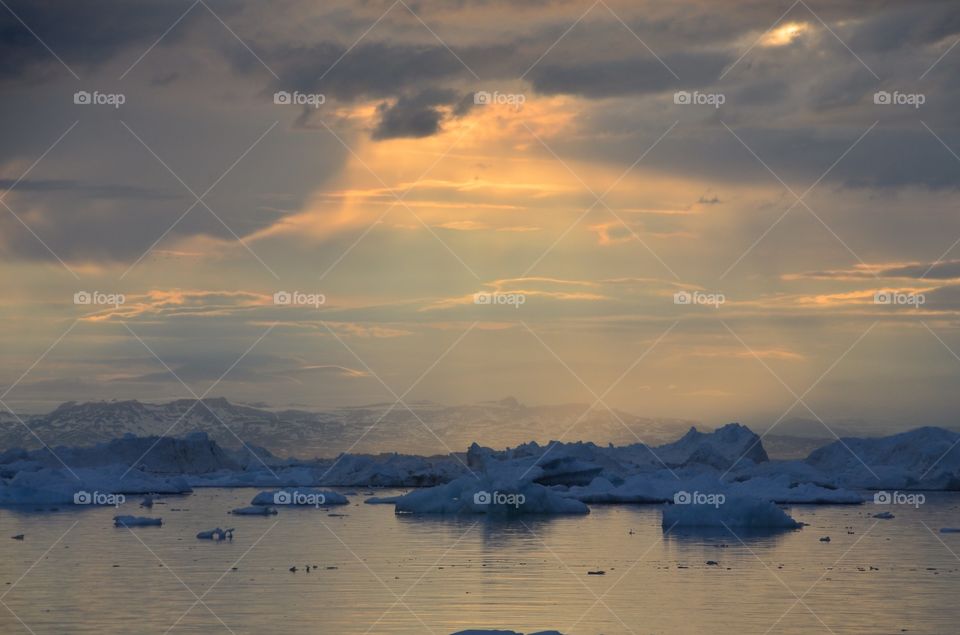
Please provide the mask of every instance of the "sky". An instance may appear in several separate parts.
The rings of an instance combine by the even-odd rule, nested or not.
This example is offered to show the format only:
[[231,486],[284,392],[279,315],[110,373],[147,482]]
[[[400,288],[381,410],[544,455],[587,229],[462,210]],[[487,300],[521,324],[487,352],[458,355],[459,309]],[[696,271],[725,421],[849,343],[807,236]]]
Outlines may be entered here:
[[340,2],[3,0],[0,10],[0,324],[0,402],[16,412],[41,412],[67,400],[136,399],[155,401],[202,396],[314,409],[403,400],[469,403],[512,396],[534,405],[573,402],[718,425],[732,420],[760,426],[799,419],[817,427],[855,419],[882,430],[956,423],[960,369],[960,126],[960,11],[954,2],[809,1],[620,2],[459,0]]

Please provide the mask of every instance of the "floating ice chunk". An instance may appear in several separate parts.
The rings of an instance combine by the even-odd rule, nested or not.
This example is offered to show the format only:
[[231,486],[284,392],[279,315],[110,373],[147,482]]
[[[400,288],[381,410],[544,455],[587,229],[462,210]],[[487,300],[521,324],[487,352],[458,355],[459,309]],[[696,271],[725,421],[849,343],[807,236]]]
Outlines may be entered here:
[[439,514],[482,513],[499,516],[514,516],[528,514],[589,514],[589,508],[579,501],[565,497],[539,484],[528,482],[506,481],[489,477],[477,478],[466,475],[445,485],[414,491],[396,499],[396,512],[401,513]]
[[798,482],[787,474],[777,476],[763,477],[756,477],[730,484],[729,494],[746,496],[768,500],[780,504],[860,504],[864,502],[864,497],[857,492],[851,490],[833,487],[828,487],[808,482]]
[[196,535],[197,539],[215,540],[219,541],[226,540],[232,540],[234,528],[231,528],[224,530],[218,527],[212,530],[200,532]]
[[404,495],[397,495],[395,496],[387,496],[383,497],[371,496],[365,499],[363,503],[375,505],[382,504],[394,504]]
[[923,427],[890,436],[874,438],[843,438],[812,452],[805,462],[825,472],[836,476],[838,482],[847,487],[858,487],[874,489],[913,489],[954,490],[960,486],[957,475],[960,470],[960,452],[957,448],[960,434],[938,427]]
[[304,506],[345,505],[350,502],[345,496],[334,491],[297,487],[277,490],[269,490],[258,493],[251,501],[251,505],[281,505]]
[[162,526],[162,518],[156,518],[142,517],[127,515],[118,515],[113,518],[115,527],[126,527],[149,526]]
[[168,478],[136,471],[128,471],[121,464],[95,468],[75,468],[72,472],[65,469],[41,468],[30,471],[19,471],[10,480],[0,480],[0,504],[16,505],[27,504],[63,504],[82,503],[90,495],[98,494],[109,495],[159,493],[170,494],[191,492],[191,488],[182,477]]
[[885,511],[873,515],[872,518],[883,519],[894,519],[895,515],[889,511]]
[[772,502],[744,497],[734,497],[712,504],[676,504],[666,505],[663,510],[662,526],[666,529],[677,527],[696,527],[756,529],[795,529],[801,527],[799,523]]
[[278,514],[277,510],[267,506],[249,506],[247,507],[237,508],[230,511],[230,514],[246,516],[266,516]]

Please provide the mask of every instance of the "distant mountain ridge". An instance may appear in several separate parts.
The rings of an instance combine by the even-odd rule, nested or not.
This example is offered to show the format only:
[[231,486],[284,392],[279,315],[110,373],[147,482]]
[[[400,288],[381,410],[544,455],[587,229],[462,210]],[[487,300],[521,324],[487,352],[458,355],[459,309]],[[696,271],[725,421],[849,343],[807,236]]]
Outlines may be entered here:
[[615,410],[615,416],[602,407],[587,412],[588,404],[526,405],[511,397],[500,400],[453,406],[427,402],[408,402],[412,412],[401,405],[385,403],[315,412],[295,409],[274,410],[238,404],[219,398],[183,399],[162,403],[127,401],[66,402],[44,415],[20,415],[26,427],[8,413],[0,419],[0,449],[101,443],[130,434],[138,436],[181,436],[194,432],[204,432],[224,447],[261,446],[279,455],[334,456],[342,452],[394,452],[420,454],[441,454],[464,451],[475,440],[492,447],[505,447],[535,440],[543,442],[558,438],[620,444],[643,442],[657,445],[674,439],[694,423],[686,420],[645,418]]

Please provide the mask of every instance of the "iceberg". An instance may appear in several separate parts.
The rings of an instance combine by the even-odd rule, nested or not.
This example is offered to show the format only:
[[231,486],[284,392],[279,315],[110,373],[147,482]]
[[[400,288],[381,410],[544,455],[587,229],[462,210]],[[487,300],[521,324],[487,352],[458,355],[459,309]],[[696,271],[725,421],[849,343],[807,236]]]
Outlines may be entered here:
[[42,504],[62,504],[83,503],[84,494],[102,493],[111,495],[130,494],[187,494],[193,490],[182,477],[167,477],[133,471],[124,477],[125,468],[121,465],[111,465],[99,468],[77,468],[72,472],[62,468],[50,468],[42,467],[32,470],[20,470],[12,478],[0,480],[0,504],[11,505]]
[[263,516],[276,515],[278,510],[265,506],[247,506],[249,507],[235,508],[228,513],[235,515],[248,516]]
[[276,490],[269,490],[258,493],[251,501],[251,505],[275,505],[308,506],[347,505],[350,501],[343,495],[332,491],[298,487]]
[[230,528],[225,530],[218,527],[214,529],[200,532],[196,535],[196,539],[214,540],[218,541],[227,540],[233,540],[233,533],[234,529]]
[[890,436],[873,438],[845,438],[813,451],[804,461],[823,472],[835,475],[838,483],[846,487],[866,489],[960,490],[960,434],[938,427],[923,427]]
[[162,526],[162,519],[158,518],[140,517],[128,515],[118,515],[113,518],[115,527],[127,527],[150,526]]
[[726,499],[716,504],[671,504],[663,507],[662,527],[667,530],[677,527],[687,528],[694,527],[702,528],[739,529],[798,529],[802,525],[773,503],[769,501],[743,497]]
[[486,514],[490,516],[509,517],[530,514],[589,514],[589,508],[580,501],[564,497],[542,485],[528,481],[507,480],[488,477],[479,479],[472,476],[465,476],[446,484],[414,491],[395,499],[395,512],[400,513],[425,514]]

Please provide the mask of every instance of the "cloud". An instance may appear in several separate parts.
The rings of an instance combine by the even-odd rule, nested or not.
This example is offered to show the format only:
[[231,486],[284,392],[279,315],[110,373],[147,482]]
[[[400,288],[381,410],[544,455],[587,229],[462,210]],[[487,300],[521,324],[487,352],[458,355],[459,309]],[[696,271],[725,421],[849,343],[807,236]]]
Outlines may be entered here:
[[[80,0],[64,3],[53,0],[8,0],[7,7],[0,14],[0,81],[9,83],[15,81],[40,82],[69,73],[43,43],[49,46],[75,73],[87,73],[114,60],[128,48],[142,45],[144,49],[159,36],[158,25],[171,25],[186,7],[163,0],[144,0],[132,3],[121,0]],[[205,12],[194,9],[165,39],[167,45],[179,43],[192,24]],[[218,6],[218,12],[228,18],[235,10],[229,6]],[[133,64],[135,55],[128,61]]]
[[788,274],[783,277],[787,280],[814,279],[831,280],[909,279],[924,279],[929,281],[940,280],[960,280],[960,260],[943,260],[931,262],[858,264],[851,268],[846,269],[810,271],[797,274]]
[[373,139],[378,140],[401,138],[419,138],[436,134],[440,129],[441,122],[450,114],[450,106],[461,99],[456,92],[449,90],[425,90],[410,96],[403,95],[391,104],[383,103],[378,108],[380,120],[372,134]]
[[59,192],[87,197],[95,199],[122,199],[165,200],[182,198],[181,195],[153,188],[122,184],[105,184],[89,183],[71,179],[26,179],[21,181],[0,178],[0,190],[9,190],[15,187],[18,192],[29,192],[46,193]]

